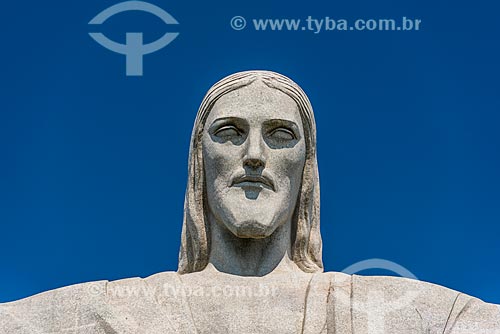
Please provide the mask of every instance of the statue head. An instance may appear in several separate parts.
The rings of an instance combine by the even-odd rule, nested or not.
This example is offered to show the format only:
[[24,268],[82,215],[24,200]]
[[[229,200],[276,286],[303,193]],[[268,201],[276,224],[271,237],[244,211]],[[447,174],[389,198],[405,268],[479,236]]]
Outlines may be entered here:
[[185,198],[184,215],[178,273],[202,271],[208,263],[211,243],[209,217],[238,238],[251,238],[256,239],[269,237],[281,226],[287,222],[291,224],[291,258],[305,272],[322,272],[321,241],[319,222],[319,184],[316,151],[316,132],[312,106],[302,89],[290,79],[280,74],[268,71],[245,71],[228,76],[212,86],[205,96],[198,111],[192,133],[189,157],[188,181]]

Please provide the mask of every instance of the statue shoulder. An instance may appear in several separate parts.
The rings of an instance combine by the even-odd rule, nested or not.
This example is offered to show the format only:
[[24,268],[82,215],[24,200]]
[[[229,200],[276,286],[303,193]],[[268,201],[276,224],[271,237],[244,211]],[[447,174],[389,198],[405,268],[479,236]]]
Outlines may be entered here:
[[[164,333],[172,332],[170,324],[161,323],[169,309],[169,305],[175,305],[174,301],[164,291],[164,285],[174,286],[178,281],[178,274],[174,272],[163,272],[144,278],[130,278],[111,281],[96,281],[76,284],[44,292],[16,301],[0,304],[0,327],[7,333],[55,333],[76,330],[82,330],[89,333],[97,333],[106,332],[112,329],[127,332],[132,328],[145,321],[165,330]],[[136,333],[143,333],[138,327]]]
[[[75,326],[84,326],[86,321],[82,315],[94,313],[96,309],[102,308],[104,301],[103,294],[109,281],[96,281],[94,282],[82,283],[63,287],[47,291],[15,301],[0,304],[0,327],[7,333],[36,333],[55,332],[66,329],[69,330]],[[80,320],[80,324],[74,325]]]
[[[384,326],[384,330],[388,332],[398,332],[425,331],[432,333],[450,333],[454,334],[471,333],[500,333],[500,306],[483,302],[479,299],[451,289],[435,284],[402,277],[348,275],[341,273],[325,273],[331,275],[333,288],[332,292],[333,306],[338,312],[336,313],[346,315],[344,322],[349,318],[354,319],[353,328],[365,328],[370,325],[375,327]],[[386,320],[377,322],[376,315]]]

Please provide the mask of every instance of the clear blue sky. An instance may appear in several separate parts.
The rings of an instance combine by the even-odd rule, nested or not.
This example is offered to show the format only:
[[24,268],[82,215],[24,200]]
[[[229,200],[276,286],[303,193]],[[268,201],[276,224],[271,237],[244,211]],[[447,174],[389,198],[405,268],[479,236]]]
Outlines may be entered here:
[[[144,57],[144,77],[125,77],[125,57],[104,49],[88,36],[90,19],[116,1],[12,1],[2,4],[0,26],[2,34],[0,108],[0,302],[18,299],[46,290],[80,282],[141,276],[176,269],[187,169],[189,138],[196,111],[206,90],[220,78],[232,72],[249,69],[269,69],[288,75],[303,87],[313,103],[317,122],[325,269],[338,271],[358,261],[377,257],[399,263],[420,278],[500,304],[500,104],[499,87],[500,67],[498,6],[485,2],[383,1],[303,2],[287,1],[214,2],[152,1],[180,21],[178,27],[168,26],[150,13],[125,12],[108,20],[99,30],[115,41],[124,41],[125,32],[144,32],[146,42],[153,41],[167,31],[180,31],[179,37],[161,51]],[[420,31],[321,31],[279,31],[232,30],[228,22],[235,15],[245,16],[250,26],[252,18],[307,18],[368,19],[412,17],[422,19]]]

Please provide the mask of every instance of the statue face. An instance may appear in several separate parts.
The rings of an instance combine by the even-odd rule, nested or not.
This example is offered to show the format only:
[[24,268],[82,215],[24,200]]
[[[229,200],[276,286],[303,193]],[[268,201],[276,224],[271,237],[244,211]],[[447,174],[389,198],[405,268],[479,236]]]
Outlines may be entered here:
[[291,97],[278,90],[268,87],[259,80],[249,85],[228,93],[217,100],[206,120],[203,133],[202,144],[207,201],[210,212],[216,220],[235,235],[242,238],[263,238],[269,236],[281,225],[292,217],[300,190],[306,152],[303,127],[298,107]]

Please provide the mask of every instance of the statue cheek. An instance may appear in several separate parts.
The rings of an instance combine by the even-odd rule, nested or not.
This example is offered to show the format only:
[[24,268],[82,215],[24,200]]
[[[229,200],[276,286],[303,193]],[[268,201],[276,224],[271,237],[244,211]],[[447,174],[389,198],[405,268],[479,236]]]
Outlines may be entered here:
[[237,164],[238,152],[233,148],[222,145],[207,145],[206,149],[204,149],[203,154],[206,168],[215,168],[218,172],[222,172],[228,168],[234,168]]
[[300,149],[292,150],[282,153],[276,160],[280,167],[278,167],[285,172],[291,177],[296,174],[296,172],[302,170],[305,163],[305,151]]

